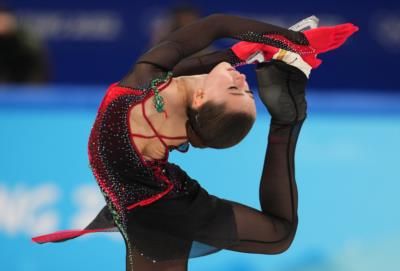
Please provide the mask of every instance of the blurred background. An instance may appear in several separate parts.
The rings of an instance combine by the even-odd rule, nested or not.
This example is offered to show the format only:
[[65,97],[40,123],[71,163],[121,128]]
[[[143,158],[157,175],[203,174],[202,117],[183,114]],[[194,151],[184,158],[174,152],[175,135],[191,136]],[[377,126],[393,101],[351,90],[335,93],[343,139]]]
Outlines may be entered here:
[[[303,18],[314,14],[320,18],[320,26],[352,22],[361,28],[341,49],[321,56],[322,66],[312,72],[308,90],[309,113],[298,142],[296,157],[296,174],[299,192],[299,225],[297,237],[288,251],[279,255],[261,255],[224,251],[189,261],[189,270],[206,270],[342,271],[399,270],[400,217],[399,206],[400,177],[398,172],[400,145],[400,89],[398,64],[400,59],[400,1],[288,1],[284,3],[269,1],[138,1],[116,0],[80,1],[76,0],[44,1],[13,0],[0,2],[0,252],[1,270],[11,271],[82,270],[124,270],[125,250],[123,241],[119,234],[99,233],[62,243],[38,245],[29,240],[33,236],[63,229],[80,228],[86,225],[103,206],[104,201],[88,165],[87,140],[100,102],[108,85],[121,79],[129,70],[137,57],[171,31],[204,16],[217,12],[244,16],[288,27]],[[192,150],[188,154],[171,153],[170,160],[180,165],[212,194],[259,208],[258,190],[270,117],[263,106],[257,103],[258,119],[248,137],[239,145],[227,150]],[[256,91],[254,66],[240,68],[247,76],[252,87]],[[211,51],[231,46],[234,40],[217,41],[204,51]]]

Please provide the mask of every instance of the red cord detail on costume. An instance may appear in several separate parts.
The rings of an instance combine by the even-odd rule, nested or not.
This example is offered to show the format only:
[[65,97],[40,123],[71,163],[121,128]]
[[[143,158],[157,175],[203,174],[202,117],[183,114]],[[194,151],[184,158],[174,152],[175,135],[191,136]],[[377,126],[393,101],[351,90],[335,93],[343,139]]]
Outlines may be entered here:
[[145,135],[133,133],[131,133],[132,138],[133,137],[137,137],[144,138],[148,139],[158,137],[155,135],[150,135],[152,136],[148,135]]
[[[161,169],[159,165],[152,165],[152,161],[146,161],[141,153],[137,147],[132,137],[135,136],[145,138],[152,138],[156,137],[159,139],[166,149],[164,158],[154,162],[162,163],[166,163],[169,155],[168,147],[166,143],[161,138],[178,139],[188,138],[186,137],[170,137],[158,134],[157,130],[154,127],[151,122],[147,117],[145,110],[145,102],[153,95],[150,95],[141,102],[142,110],[143,117],[144,117],[155,134],[155,135],[150,136],[132,133],[130,139],[131,144],[135,150],[144,166],[149,166],[153,168],[155,176],[164,181],[168,185],[167,189],[160,193],[148,198],[128,206],[127,209],[130,210],[138,206],[144,206],[150,204],[155,201],[161,198],[171,191],[174,186],[170,180],[163,174]],[[131,126],[129,120],[130,113],[134,106],[128,109],[127,123],[129,131],[131,131]],[[159,92],[167,87],[171,81],[171,78],[166,84],[159,88]]]
[[[154,138],[158,136],[154,135],[145,135],[133,133],[131,133],[131,136],[136,137],[145,138],[149,139],[150,138]],[[167,136],[160,134],[159,135],[159,136],[165,139],[187,139],[187,137],[185,136],[179,136],[173,137]]]
[[143,116],[146,120],[156,136],[161,142],[164,146],[166,149],[166,151],[168,151],[168,147],[167,145],[162,139],[155,128],[151,122],[148,118],[145,111],[145,104],[146,103],[142,102],[142,112]]

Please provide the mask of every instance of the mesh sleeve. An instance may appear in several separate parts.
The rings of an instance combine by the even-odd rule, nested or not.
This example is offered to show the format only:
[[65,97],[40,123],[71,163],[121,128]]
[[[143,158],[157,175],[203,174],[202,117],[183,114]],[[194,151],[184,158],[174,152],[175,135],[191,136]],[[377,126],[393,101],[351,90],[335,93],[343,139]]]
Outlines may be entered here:
[[[159,77],[169,71],[175,70],[180,74],[188,74],[199,73],[207,71],[221,59],[229,61],[230,56],[229,51],[216,52],[200,58],[194,58],[189,60],[185,60],[182,64],[178,65],[179,62],[210,45],[214,41],[223,38],[230,38],[241,40],[263,43],[286,49],[284,45],[272,39],[266,38],[264,34],[280,34],[296,44],[307,45],[308,42],[303,33],[290,30],[277,26],[247,18],[232,15],[214,14],[183,27],[171,33],[159,43],[141,56],[136,63],[131,71],[122,79],[120,84],[131,87],[144,86],[150,82],[152,78]],[[196,60],[199,66],[195,65]],[[212,60],[213,56],[215,61]]]

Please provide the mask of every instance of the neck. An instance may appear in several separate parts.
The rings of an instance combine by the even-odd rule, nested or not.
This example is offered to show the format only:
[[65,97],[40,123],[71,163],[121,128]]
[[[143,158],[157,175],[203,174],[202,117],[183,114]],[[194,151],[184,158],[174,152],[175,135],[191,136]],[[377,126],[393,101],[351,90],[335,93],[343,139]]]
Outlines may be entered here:
[[176,78],[177,82],[178,88],[182,94],[183,95],[185,96],[185,100],[186,106],[190,106],[192,102],[192,98],[195,91],[203,86],[206,74],[200,74],[202,75],[183,76]]
[[174,101],[170,104],[174,104],[174,108],[170,108],[170,112],[176,116],[184,122],[188,119],[186,111],[186,108],[191,106],[192,104],[193,95],[196,89],[200,88],[204,83],[205,75],[200,75],[184,76],[178,77],[173,79],[173,87],[171,92],[171,96],[166,96]]
[[[165,109],[168,114],[168,118],[164,124],[161,132],[166,135],[182,136],[186,136],[186,129],[185,124],[188,119],[187,112],[187,107],[191,106],[192,102],[192,98],[194,93],[196,89],[201,88],[204,82],[205,75],[195,75],[191,76],[184,76],[173,78],[171,83],[166,89],[161,92],[165,100]],[[177,146],[184,142],[175,140],[173,144]]]

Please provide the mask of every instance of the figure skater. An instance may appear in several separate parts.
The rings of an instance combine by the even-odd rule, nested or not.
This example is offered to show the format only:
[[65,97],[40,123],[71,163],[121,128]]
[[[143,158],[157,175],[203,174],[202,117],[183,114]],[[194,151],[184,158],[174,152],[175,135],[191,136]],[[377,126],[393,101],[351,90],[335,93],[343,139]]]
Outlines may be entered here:
[[[89,138],[88,151],[92,170],[107,204],[84,230],[67,230],[33,238],[34,242],[43,243],[64,241],[87,233],[103,231],[118,231],[122,234],[126,247],[126,270],[132,271],[167,270],[187,271],[188,259],[213,253],[223,249],[247,253],[276,254],[286,251],[293,241],[298,224],[297,209],[298,199],[294,168],[296,142],[306,115],[305,87],[311,70],[322,64],[316,55],[338,48],[359,28],[349,23],[330,27],[322,27],[300,32],[237,16],[214,14],[175,31],[139,58],[129,73],[121,80],[109,87],[101,103]],[[236,145],[247,135],[256,118],[256,109],[253,95],[243,74],[234,68],[245,63],[256,52],[262,52],[265,61],[258,64],[256,70],[260,97],[271,115],[270,130],[267,138],[268,142],[260,184],[259,197],[261,210],[209,194],[197,181],[191,178],[178,165],[168,162],[168,153],[174,149],[185,153],[191,145],[198,148],[226,148]],[[230,48],[201,56],[189,57],[194,53],[204,48],[218,38],[231,38],[242,40]],[[232,185],[245,185],[237,180],[232,180]]]

